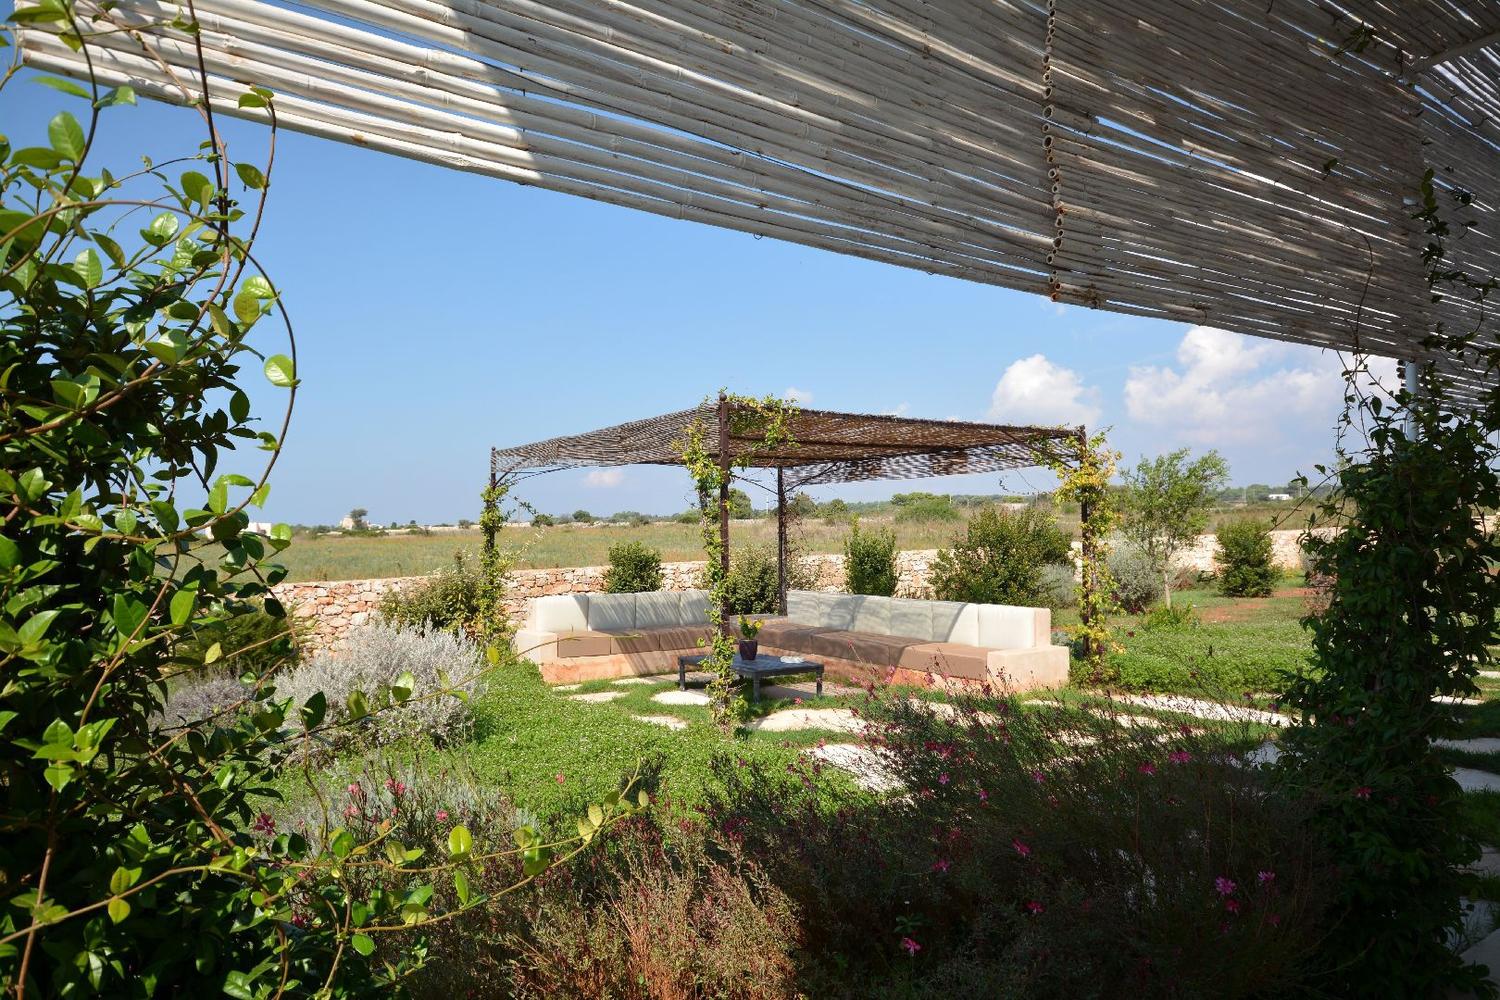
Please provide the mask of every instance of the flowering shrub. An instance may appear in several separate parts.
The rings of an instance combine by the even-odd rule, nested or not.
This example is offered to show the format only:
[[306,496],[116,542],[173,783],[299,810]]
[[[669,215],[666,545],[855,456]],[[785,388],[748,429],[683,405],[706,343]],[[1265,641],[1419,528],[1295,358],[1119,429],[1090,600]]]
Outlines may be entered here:
[[878,805],[850,800],[829,804],[815,762],[777,774],[726,756],[715,767],[726,788],[709,810],[712,821],[738,838],[809,918],[802,924],[808,961],[798,986],[811,997],[854,997],[878,978],[892,997],[932,995],[1058,997],[1096,995],[1104,982],[1118,995],[1239,997],[1272,993],[1298,981],[1314,961],[1330,878],[1296,804],[1268,794],[1263,777],[1217,739],[1190,729],[1130,730],[1076,710],[1023,711],[1005,698],[979,697],[959,701],[951,718],[904,701],[872,698],[861,711],[871,723],[869,743],[906,792]]
[[[337,652],[322,653],[274,678],[277,698],[290,698],[298,706],[319,690],[325,694],[329,716],[338,721],[350,719],[350,696],[356,692],[368,693],[382,686],[404,686],[412,695],[397,709],[369,716],[359,728],[341,730],[329,736],[337,746],[359,735],[379,745],[406,736],[423,736],[443,745],[454,745],[467,737],[471,716],[467,698],[476,693],[480,682],[473,677],[482,669],[479,651],[468,639],[439,630],[372,625],[351,630]],[[443,693],[452,687],[463,695]]]

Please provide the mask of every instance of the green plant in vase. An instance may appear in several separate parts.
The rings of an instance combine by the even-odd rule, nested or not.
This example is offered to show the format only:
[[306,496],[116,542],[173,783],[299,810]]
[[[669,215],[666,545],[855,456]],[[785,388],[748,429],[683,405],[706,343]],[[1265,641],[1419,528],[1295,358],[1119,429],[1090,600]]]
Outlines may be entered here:
[[755,660],[758,654],[758,636],[765,622],[760,619],[752,619],[740,615],[739,622],[739,628],[741,635],[739,643],[739,655],[742,660],[751,661]]

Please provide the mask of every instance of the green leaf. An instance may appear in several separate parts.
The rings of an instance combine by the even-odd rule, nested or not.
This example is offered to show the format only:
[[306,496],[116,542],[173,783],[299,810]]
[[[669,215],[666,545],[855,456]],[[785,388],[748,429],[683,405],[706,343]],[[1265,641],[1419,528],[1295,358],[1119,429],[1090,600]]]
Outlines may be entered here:
[[588,812],[589,818],[594,827],[602,826],[604,819],[604,814],[601,807],[597,804],[591,804],[588,808]]
[[368,699],[362,691],[356,690],[348,694],[346,705],[349,717],[353,722],[363,718],[369,714]]
[[448,846],[451,858],[457,859],[465,857],[472,851],[472,836],[465,826],[459,825],[453,828],[449,835]]
[[57,762],[46,768],[44,772],[44,777],[48,784],[58,792],[62,792],[72,779],[73,773],[73,765],[63,762]]
[[196,591],[191,589],[179,589],[172,597],[169,607],[171,623],[175,626],[181,627],[186,624],[191,617],[196,603]]
[[456,894],[461,905],[468,905],[471,895],[471,890],[467,877],[461,869],[455,869],[453,873],[453,878]]
[[18,545],[10,538],[0,535],[0,569],[9,569],[18,565],[20,558],[20,550]]
[[408,700],[415,689],[416,681],[411,671],[405,671],[397,678],[392,687],[394,696],[397,702],[403,703]]
[[87,99],[92,98],[90,92],[76,82],[55,77],[44,76],[35,78],[35,82],[69,95]]
[[247,188],[257,190],[263,188],[265,184],[265,178],[260,169],[250,163],[235,163],[234,168],[241,181]]
[[103,276],[102,262],[94,249],[88,248],[79,254],[74,260],[74,268],[82,279],[87,289],[93,289],[101,283]]
[[340,827],[331,839],[330,844],[330,849],[335,856],[341,858],[348,856],[356,845],[354,836],[346,829]]
[[146,229],[141,230],[142,238],[154,246],[161,247],[172,241],[179,229],[179,221],[175,213],[168,211],[163,211],[157,215]]
[[142,870],[138,868],[131,869],[122,866],[117,868],[111,877],[110,888],[111,893],[118,895],[123,893],[133,886],[138,880]]
[[113,923],[118,924],[124,921],[128,916],[131,910],[130,903],[125,899],[116,897],[110,900],[107,907],[108,915]]
[[301,719],[305,728],[310,730],[316,728],[326,718],[327,704],[326,696],[322,691],[318,691],[309,697],[300,709]]
[[61,609],[53,609],[40,612],[30,617],[17,632],[17,636],[23,645],[30,645],[41,640],[53,622],[61,614]]
[[206,206],[211,198],[214,190],[213,182],[205,175],[197,171],[187,171],[182,174],[180,181],[183,192],[190,201],[202,206]]
[[86,140],[82,127],[72,115],[66,112],[60,112],[50,120],[48,127],[48,136],[52,147],[59,156],[76,163],[84,152]]
[[361,956],[367,957],[373,953],[375,949],[375,942],[370,936],[359,932],[351,937],[351,947]]
[[205,665],[214,663],[222,658],[222,648],[220,642],[214,642],[209,646],[204,655],[204,661]]
[[277,354],[267,359],[264,366],[266,375],[272,384],[282,387],[291,387],[296,383],[292,361],[285,356]]
[[95,106],[101,108],[122,105],[133,105],[137,103],[135,90],[127,85],[121,85],[110,90],[98,100]]

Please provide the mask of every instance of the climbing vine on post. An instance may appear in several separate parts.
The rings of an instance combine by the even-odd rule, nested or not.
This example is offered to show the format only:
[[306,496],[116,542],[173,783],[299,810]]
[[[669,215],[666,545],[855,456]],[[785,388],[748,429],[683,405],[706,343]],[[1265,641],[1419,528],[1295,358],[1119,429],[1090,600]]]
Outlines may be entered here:
[[1110,647],[1110,617],[1119,610],[1114,597],[1115,585],[1107,563],[1109,547],[1106,537],[1117,519],[1109,484],[1121,455],[1108,448],[1103,432],[1090,436],[1080,428],[1072,454],[1054,457],[1047,465],[1060,477],[1056,495],[1059,501],[1077,502],[1080,507],[1080,526],[1079,639],[1089,679],[1096,683],[1108,680],[1108,655]]
[[[683,463],[692,478],[700,503],[700,523],[706,558],[705,587],[708,592],[708,619],[713,627],[703,668],[715,676],[707,687],[715,722],[725,733],[733,730],[743,714],[744,701],[732,693],[733,674],[730,668],[735,652],[726,605],[728,577],[726,540],[721,528],[726,509],[728,487],[735,470],[749,467],[755,455],[768,450],[794,446],[790,423],[798,409],[792,402],[769,396],[761,399],[720,393],[717,399],[718,419],[712,428],[700,417],[687,427],[681,446]],[[724,439],[759,439],[732,455],[722,445]],[[710,432],[714,435],[713,445],[709,443]]]
[[510,567],[498,544],[498,535],[507,520],[502,504],[509,491],[510,486],[492,471],[488,485],[481,493],[482,505],[479,524],[483,539],[481,558],[478,633],[477,639],[492,664],[497,661],[500,649],[508,639],[510,623],[504,608],[505,578]]

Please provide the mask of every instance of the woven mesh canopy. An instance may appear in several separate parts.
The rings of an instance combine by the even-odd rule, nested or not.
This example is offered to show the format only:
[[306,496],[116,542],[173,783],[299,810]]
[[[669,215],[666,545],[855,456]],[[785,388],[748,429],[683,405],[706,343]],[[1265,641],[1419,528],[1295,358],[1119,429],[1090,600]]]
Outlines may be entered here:
[[[784,469],[789,486],[885,479],[913,479],[1024,468],[1067,457],[1079,431],[1072,428],[1011,426],[799,409],[790,421],[792,445],[774,450],[762,449],[763,432],[754,433],[753,411],[740,410],[730,415],[730,460],[746,459],[751,468]],[[511,478],[575,467],[644,464],[681,466],[684,437],[696,422],[712,455],[717,456],[717,407],[706,405],[585,433],[492,451],[492,471]]]
[[[195,101],[199,43],[215,110],[264,121],[265,110],[238,108],[236,98],[251,83],[273,89],[281,126],[382,151],[630,207],[1115,311],[1199,323],[1279,340],[1414,359],[1431,356],[1422,341],[1435,327],[1464,334],[1480,324],[1478,309],[1456,298],[1430,300],[1422,258],[1421,179],[1429,169],[1453,234],[1448,262],[1483,280],[1500,270],[1496,191],[1500,170],[1500,3],[1484,0],[302,0],[294,8],[266,0],[195,0],[196,34],[169,26],[184,10],[171,0],[78,0],[98,78],[165,101]],[[21,26],[21,52],[29,65],[85,77],[85,62],[45,26]],[[1461,394],[1483,388],[1493,376],[1459,366],[1446,372]]]

